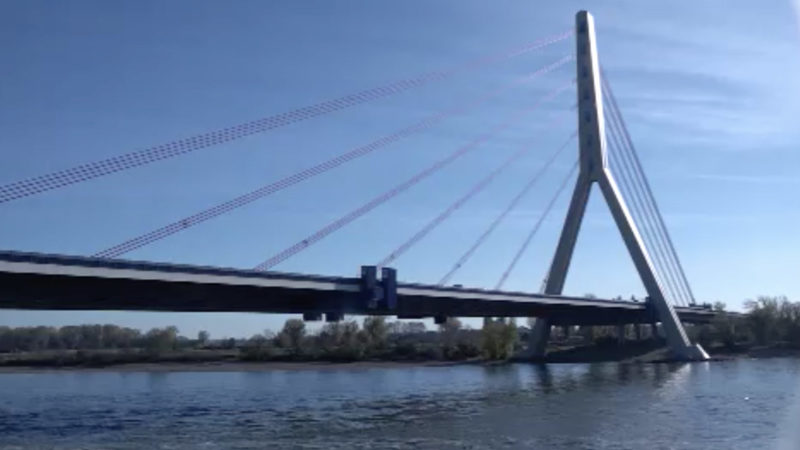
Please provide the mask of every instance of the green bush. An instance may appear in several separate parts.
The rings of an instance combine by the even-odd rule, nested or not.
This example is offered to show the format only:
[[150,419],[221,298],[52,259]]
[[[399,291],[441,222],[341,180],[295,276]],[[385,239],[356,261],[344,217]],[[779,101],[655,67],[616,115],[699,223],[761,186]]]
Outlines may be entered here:
[[484,358],[491,360],[505,360],[511,358],[517,339],[517,328],[513,319],[506,322],[504,319],[485,319],[481,335],[481,352]]

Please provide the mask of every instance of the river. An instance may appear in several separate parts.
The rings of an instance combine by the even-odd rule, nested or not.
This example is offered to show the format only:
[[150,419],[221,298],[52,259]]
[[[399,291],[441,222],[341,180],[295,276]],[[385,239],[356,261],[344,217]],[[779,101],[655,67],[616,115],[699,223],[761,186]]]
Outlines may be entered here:
[[119,448],[205,449],[252,448],[375,448],[486,449],[490,448],[617,449],[800,449],[800,359],[770,359],[671,365],[572,364],[541,366],[519,364],[491,367],[468,365],[440,367],[342,368],[207,372],[63,371],[0,374],[0,449],[33,448]]

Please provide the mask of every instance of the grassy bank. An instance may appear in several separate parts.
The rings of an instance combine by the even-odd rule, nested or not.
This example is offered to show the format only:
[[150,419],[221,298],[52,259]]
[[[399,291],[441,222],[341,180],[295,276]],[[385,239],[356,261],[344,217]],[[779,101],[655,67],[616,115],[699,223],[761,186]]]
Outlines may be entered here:
[[190,364],[200,364],[212,362],[234,362],[239,360],[238,350],[183,350],[158,353],[140,349],[128,349],[126,350],[54,350],[31,352],[23,352],[0,355],[0,367],[62,368],[77,367],[105,367],[128,364],[140,364],[144,363],[153,364],[167,363]]
[[244,355],[239,350],[199,350],[177,351],[160,354],[154,354],[139,350],[123,351],[95,350],[97,351],[48,352],[25,352],[0,356],[0,372],[24,372],[42,370],[65,370],[104,369],[145,371],[268,370],[287,370],[309,368],[337,368],[406,367],[410,365],[423,366],[444,366],[458,364],[469,364],[483,362],[480,358],[466,358],[455,360],[450,360],[439,358],[392,358],[388,356],[357,360],[316,357],[298,357],[287,355],[255,360]]
[[[307,355],[273,354],[268,357],[262,355],[258,358],[239,349],[192,349],[155,353],[139,349],[125,350],[55,351],[25,352],[0,355],[0,372],[63,369],[102,369],[156,371],[251,370],[279,370],[337,368],[403,367],[410,365],[439,366],[458,364],[485,364],[493,362],[475,355],[471,358],[447,359],[431,351],[411,357],[405,356],[399,357],[390,353],[377,354],[368,359],[346,359]],[[566,346],[558,345],[550,349],[546,358],[536,362],[557,363],[630,362],[641,363],[668,361],[668,351],[661,340],[627,341],[624,345],[599,344]],[[800,357],[800,348],[784,344],[744,346],[733,348],[715,345],[708,349],[714,360],[745,358]],[[529,360],[518,360],[511,358],[510,362],[532,362]]]

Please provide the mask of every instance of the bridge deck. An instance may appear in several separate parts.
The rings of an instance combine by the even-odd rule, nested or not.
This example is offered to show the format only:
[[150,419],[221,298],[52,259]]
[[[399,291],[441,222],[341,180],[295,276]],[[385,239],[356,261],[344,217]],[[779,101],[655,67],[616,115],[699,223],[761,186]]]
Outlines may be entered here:
[[[647,323],[653,321],[653,312],[644,303],[452,287],[406,283],[396,283],[396,304],[390,306],[385,301],[371,302],[373,291],[366,292],[364,277],[335,277],[122,260],[114,260],[6,251],[0,253],[0,308],[52,310],[131,310],[207,312],[314,313],[393,315],[401,317],[420,317],[443,316],[472,317],[500,316],[511,317],[548,317],[554,325],[579,324]],[[697,323],[708,322],[714,314],[704,308],[675,308],[682,321]]]

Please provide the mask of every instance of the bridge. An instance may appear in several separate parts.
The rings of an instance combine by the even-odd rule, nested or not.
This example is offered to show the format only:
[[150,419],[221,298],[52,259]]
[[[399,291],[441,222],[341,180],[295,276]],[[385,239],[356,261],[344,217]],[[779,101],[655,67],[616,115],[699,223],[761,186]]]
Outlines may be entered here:
[[[577,14],[575,28],[495,55],[483,56],[451,68],[425,74],[254,121],[0,186],[0,203],[6,203],[187,154],[366,103],[553,46],[574,37],[575,50],[498,89],[428,117],[385,136],[252,191],[111,246],[88,256],[78,256],[0,251],[0,308],[60,310],[143,310],[164,311],[298,313],[308,320],[339,320],[346,314],[392,315],[401,318],[433,317],[440,323],[448,317],[537,317],[529,345],[533,357],[544,355],[552,326],[660,323],[674,357],[686,360],[708,359],[703,348],[689,340],[682,323],[708,323],[715,313],[697,304],[650,187],[597,52],[594,19],[584,10]],[[376,264],[362,266],[360,276],[350,278],[276,272],[273,268],[468,155],[544,105],[549,105],[576,87],[577,129],[556,148],[516,195],[454,263],[437,284],[401,283],[392,264],[510,167],[532,152],[535,147],[527,144],[498,164],[472,187]],[[577,78],[559,84],[529,106],[391,188],[250,269],[191,266],[120,259],[128,253],[316,177],[431,128],[444,120],[468,112],[521,85],[557,74],[574,62]],[[589,195],[594,184],[599,187],[648,295],[644,302],[580,298],[561,295]],[[578,153],[539,217],[493,288],[479,289],[450,285],[449,281],[543,177],[556,166],[555,161],[576,141]],[[572,181],[573,193],[555,253],[540,293],[505,291],[503,286],[555,204]]]
[[[308,320],[339,320],[343,314],[366,315],[392,315],[402,318],[443,317],[549,317],[554,325],[599,325],[658,322],[656,314],[646,303],[518,292],[501,291],[396,282],[394,271],[386,268],[380,280],[372,267],[365,267],[360,277],[352,278],[170,264],[15,252],[0,252],[0,308],[55,310],[143,310],[158,311],[291,313],[303,314]],[[703,307],[675,307],[682,322],[707,323],[715,314]]]

